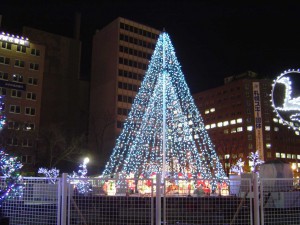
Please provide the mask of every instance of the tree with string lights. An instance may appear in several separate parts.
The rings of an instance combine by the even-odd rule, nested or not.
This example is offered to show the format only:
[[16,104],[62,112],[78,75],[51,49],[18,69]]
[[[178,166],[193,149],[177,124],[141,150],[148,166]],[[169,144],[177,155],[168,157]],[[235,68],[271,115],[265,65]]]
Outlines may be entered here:
[[182,72],[169,36],[165,31],[159,37],[147,71],[139,91],[136,96],[128,117],[125,122],[123,130],[117,140],[111,156],[107,163],[102,175],[108,177],[116,176],[121,177],[127,177],[130,173],[137,177],[141,176],[148,178],[154,173],[159,173],[164,178],[169,176],[174,177],[180,174],[186,177],[221,180],[226,176],[204,124],[201,116],[195,104]]
[[[5,153],[4,149],[0,149],[0,174],[1,178],[0,189],[0,205],[6,198],[20,196],[22,195],[22,191],[23,185],[21,184],[21,180],[22,178],[20,174],[20,170],[22,166],[17,157],[12,157]],[[2,96],[0,96],[0,132],[5,124],[5,117],[2,112],[3,104]]]

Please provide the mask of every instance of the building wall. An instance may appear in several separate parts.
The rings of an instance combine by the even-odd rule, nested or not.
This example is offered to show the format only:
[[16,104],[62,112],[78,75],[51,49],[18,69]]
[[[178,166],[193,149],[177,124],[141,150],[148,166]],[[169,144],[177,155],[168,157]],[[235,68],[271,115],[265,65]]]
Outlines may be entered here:
[[[36,42],[45,46],[45,58],[44,81],[42,92],[40,127],[38,147],[38,153],[37,167],[35,171],[41,166],[52,167],[57,167],[64,171],[71,172],[81,159],[81,154],[87,154],[87,150],[82,141],[87,141],[81,138],[87,139],[88,117],[89,95],[89,82],[80,79],[81,44],[80,40],[70,38],[54,34],[28,27],[23,27],[23,34]],[[62,153],[68,156],[60,160]]]
[[42,92],[41,119],[41,128],[46,129],[53,124],[57,124],[64,128],[68,133],[76,135],[87,133],[88,109],[88,99],[89,87],[88,82],[80,79],[81,41],[74,39],[65,37],[28,27],[24,27],[23,30],[24,34],[36,42],[46,46],[45,59],[44,84]]
[[280,123],[276,117],[271,105],[271,80],[263,79],[247,78],[243,78],[227,82],[225,85],[212,89],[194,94],[195,102],[199,109],[209,134],[213,142],[226,171],[229,172],[229,168],[241,157],[246,164],[246,169],[249,168],[248,159],[249,153],[258,150],[257,141],[256,127],[257,111],[255,107],[258,103],[254,101],[253,83],[258,81],[259,87],[261,118],[261,127],[262,153],[261,158],[265,161],[280,158],[295,164],[300,157],[299,145],[300,141],[299,132],[292,131]]
[[130,109],[135,96],[141,84],[142,79],[145,73],[155,46],[156,41],[160,31],[150,27],[122,18],[118,18],[94,34],[93,41],[92,66],[91,79],[90,102],[89,148],[93,151],[95,166],[102,169],[112,152],[116,139],[120,132]]
[[[0,85],[1,93],[5,106],[3,112],[6,118],[6,124],[1,132],[1,141],[7,152],[20,157],[24,165],[24,170],[31,171],[34,167],[37,151],[37,141],[40,124],[40,116],[43,82],[44,74],[45,46],[33,42],[29,40],[27,45],[12,43],[5,38],[1,38],[0,43],[0,57],[9,59],[9,62],[5,63],[0,63]],[[2,37],[7,36],[6,34],[2,34]]]

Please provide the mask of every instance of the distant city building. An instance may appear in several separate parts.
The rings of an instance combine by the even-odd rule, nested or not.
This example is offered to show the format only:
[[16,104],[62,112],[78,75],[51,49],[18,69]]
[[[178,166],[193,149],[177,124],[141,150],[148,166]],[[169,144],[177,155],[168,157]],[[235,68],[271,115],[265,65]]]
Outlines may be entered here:
[[97,30],[93,38],[92,59],[92,66],[90,84],[90,103],[89,138],[89,147],[94,151],[94,155],[97,156],[96,164],[102,168],[107,161],[115,144],[116,139],[119,134],[140,86],[156,44],[157,38],[161,31],[155,29],[120,17],[100,30]]
[[65,139],[82,135],[87,135],[88,131],[89,82],[80,78],[81,48],[81,40],[70,38],[54,34],[28,27],[23,27],[22,34],[29,39],[6,33],[0,34],[0,90],[5,102],[4,114],[8,123],[1,133],[3,146],[12,151],[14,155],[21,157],[24,171],[35,171],[37,163],[46,166],[45,158],[49,157],[47,153],[41,151],[45,143],[41,143],[41,134],[54,126],[65,134],[70,135]]
[[37,149],[37,141],[40,124],[42,91],[44,75],[45,51],[45,46],[19,36],[2,32],[0,36],[0,94],[2,95],[4,103],[3,113],[6,118],[6,123],[5,128],[1,133],[1,145],[6,148],[6,152],[12,152],[20,157],[26,170],[32,170],[35,161]]
[[262,160],[266,161],[274,159],[283,159],[300,168],[300,140],[299,131],[295,131],[284,126],[281,120],[278,119],[273,111],[270,94],[271,95],[272,81],[268,79],[258,79],[256,73],[249,71],[242,74],[225,78],[225,84],[222,86],[194,94],[193,96],[202,116],[204,120],[205,126],[214,145],[225,168],[228,173],[231,166],[236,163],[240,157],[245,163],[247,168],[249,168],[249,161],[248,157],[250,153],[258,151]]
[[[35,42],[45,46],[45,56],[44,79],[42,90],[41,115],[40,120],[39,159],[45,161],[40,161],[39,164],[49,163],[49,157],[53,157],[53,160],[58,157],[61,151],[65,151],[68,146],[56,148],[55,144],[60,134],[67,143],[76,138],[82,135],[87,135],[88,124],[89,88],[89,82],[85,80],[81,79],[80,73],[81,57],[81,41],[77,39],[79,35],[75,35],[76,38],[67,37],[28,27],[23,27],[23,34]],[[79,158],[72,158],[73,162],[78,164]],[[59,166],[65,166],[68,170],[68,165],[65,160],[63,164]],[[52,133],[48,134],[50,130]]]

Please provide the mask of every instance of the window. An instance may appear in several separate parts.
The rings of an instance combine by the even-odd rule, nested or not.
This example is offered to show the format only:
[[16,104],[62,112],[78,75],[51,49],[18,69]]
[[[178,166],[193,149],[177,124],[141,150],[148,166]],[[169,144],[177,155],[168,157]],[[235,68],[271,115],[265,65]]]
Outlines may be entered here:
[[218,122],[217,125],[218,127],[222,127],[223,125],[223,123],[222,122]]
[[7,80],[8,80],[8,73],[7,73],[0,71],[0,79]]
[[270,126],[265,126],[265,131],[270,131]]
[[20,128],[20,123],[15,121],[9,121],[8,124],[8,129],[19,130]]
[[33,70],[38,70],[39,68],[39,64],[34,63],[30,63],[30,69]]
[[211,112],[215,112],[215,108],[211,108],[210,111]]
[[29,164],[33,163],[32,156],[28,155],[23,155],[21,161],[22,159],[22,163],[25,164]]
[[21,98],[22,96],[22,91],[13,89],[11,91],[11,97],[17,98]]
[[8,138],[7,141],[7,145],[12,146],[18,146],[18,140],[15,138]]
[[243,119],[242,118],[238,118],[237,121],[237,123],[242,123],[243,121]]
[[228,126],[229,124],[229,122],[228,121],[224,121],[223,124],[223,126]]
[[30,107],[26,107],[25,110],[25,115],[29,115],[34,116],[35,114],[35,108]]
[[10,109],[9,112],[12,113],[20,114],[21,111],[20,106],[16,105],[10,105]]
[[231,131],[231,133],[236,133],[236,128],[232,128]]
[[205,127],[207,130],[210,129],[210,125],[206,125]]
[[290,159],[291,159],[291,154],[287,154],[287,158]]
[[18,45],[17,48],[17,52],[27,53],[26,52],[26,47],[24,46]]
[[280,153],[276,152],[275,156],[277,157],[275,158],[280,158]]
[[224,134],[228,134],[229,133],[228,129],[225,129],[224,132]]
[[243,131],[243,127],[238,127],[237,130],[237,132],[242,132]]
[[40,56],[40,50],[36,49],[31,49],[31,55]]
[[23,76],[19,74],[13,74],[12,78],[14,80],[12,81],[19,82],[23,82]]
[[12,44],[11,43],[3,42],[2,43],[2,48],[6,49],[11,50]]
[[252,149],[253,147],[252,143],[249,143],[248,145],[248,149]]
[[271,158],[272,156],[271,152],[267,152],[267,158]]
[[24,131],[33,131],[35,128],[35,124],[33,123],[24,123],[23,128]]
[[0,57],[0,64],[2,64],[9,65],[10,63],[10,58],[5,57],[1,56]]
[[247,131],[253,131],[253,126],[247,126]]
[[252,135],[250,133],[248,136],[248,140],[252,140]]
[[18,67],[25,67],[25,61],[16,59],[15,62],[15,66]]
[[229,159],[230,158],[230,154],[226,154],[224,157],[225,159]]
[[[28,84],[35,85],[39,84],[38,83],[38,79],[37,78],[29,77],[28,80]],[[119,81],[119,83],[120,83],[120,82]]]
[[285,153],[281,153],[280,156],[282,158],[286,158],[286,154]]
[[27,92],[26,98],[30,100],[36,100],[36,94],[32,92]]
[[206,109],[205,112],[205,114],[209,114],[209,109]]
[[270,143],[266,143],[266,148],[269,149],[271,148],[271,144]]
[[274,127],[274,131],[277,132],[279,131],[279,128],[278,127]]
[[231,120],[230,123],[231,125],[236,124],[236,120]]
[[22,144],[23,147],[32,147],[33,145],[32,140],[28,139],[23,139]]
[[0,87],[0,95],[6,95],[6,88]]
[[214,122],[212,125],[211,123],[211,128],[215,128],[216,126],[216,124]]

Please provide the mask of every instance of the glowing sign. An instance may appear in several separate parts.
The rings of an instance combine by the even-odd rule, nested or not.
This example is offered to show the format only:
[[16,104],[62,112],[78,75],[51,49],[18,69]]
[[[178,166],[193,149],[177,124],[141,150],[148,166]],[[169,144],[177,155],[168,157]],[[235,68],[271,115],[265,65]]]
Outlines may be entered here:
[[[280,119],[282,123],[295,130],[300,130],[300,90],[295,88],[295,87],[299,87],[300,79],[300,69],[296,70],[291,70],[285,71],[279,75],[272,85],[272,105],[276,114]],[[294,90],[293,88],[292,81],[294,83]]]
[[22,45],[28,47],[29,47],[29,42],[28,38],[21,37],[2,32],[0,35],[0,41],[2,41],[12,43],[18,45]]

